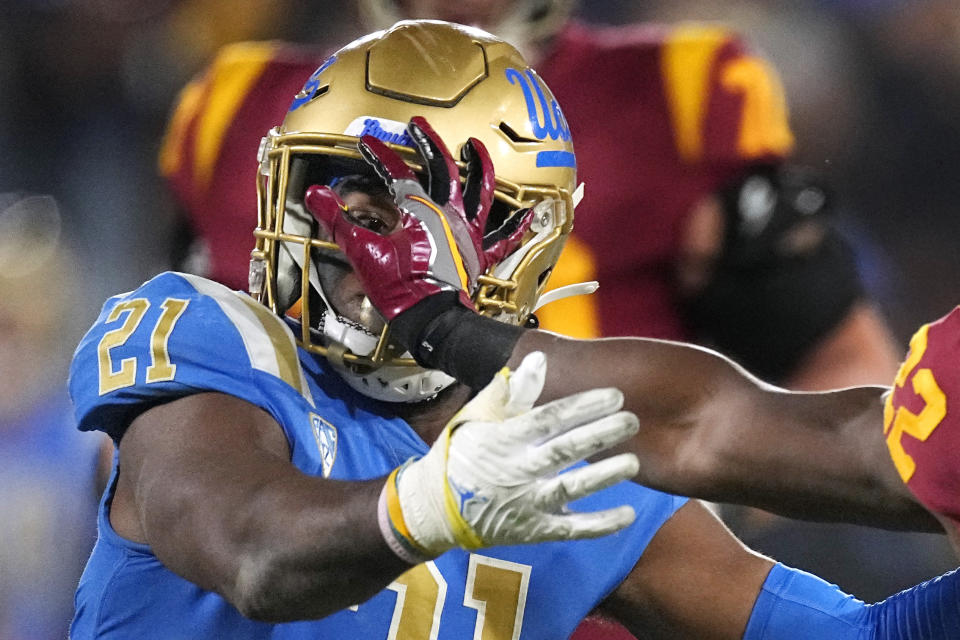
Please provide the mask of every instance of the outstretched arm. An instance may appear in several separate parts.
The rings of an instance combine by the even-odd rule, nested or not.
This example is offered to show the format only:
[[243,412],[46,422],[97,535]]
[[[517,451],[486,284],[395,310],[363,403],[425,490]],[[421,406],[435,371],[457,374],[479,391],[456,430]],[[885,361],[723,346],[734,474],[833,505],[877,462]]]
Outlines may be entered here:
[[513,360],[530,349],[547,352],[550,365],[545,395],[563,394],[582,385],[612,385],[624,390],[627,408],[638,416],[642,428],[629,445],[640,461],[639,482],[662,490],[717,501],[748,504],[788,516],[806,519],[855,522],[888,528],[942,531],[934,518],[918,504],[897,475],[882,436],[884,387],[861,387],[821,393],[790,392],[765,384],[716,352],[690,345],[646,339],[623,338],[582,341],[531,330],[521,336],[512,355]]

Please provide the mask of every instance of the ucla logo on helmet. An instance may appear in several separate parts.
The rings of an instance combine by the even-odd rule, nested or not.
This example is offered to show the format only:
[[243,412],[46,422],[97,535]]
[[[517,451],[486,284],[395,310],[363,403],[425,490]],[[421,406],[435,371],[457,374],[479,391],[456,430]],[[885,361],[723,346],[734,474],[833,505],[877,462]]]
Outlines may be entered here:
[[337,455],[338,435],[337,429],[333,425],[316,414],[310,412],[311,429],[317,444],[321,459],[323,477],[329,477]]
[[[513,68],[509,68],[504,71],[508,81],[520,87],[523,93],[532,130],[538,140],[550,139],[568,142],[572,139],[569,126],[558,103],[552,97],[548,99],[540,80],[533,70],[529,68],[522,72]],[[536,165],[540,167],[567,167],[576,168],[575,155],[568,151],[542,151],[537,154]]]
[[311,75],[307,80],[301,91],[296,94],[292,103],[288,111],[293,111],[307,103],[315,97],[320,87],[319,76],[336,60],[336,56],[331,56],[314,72]]

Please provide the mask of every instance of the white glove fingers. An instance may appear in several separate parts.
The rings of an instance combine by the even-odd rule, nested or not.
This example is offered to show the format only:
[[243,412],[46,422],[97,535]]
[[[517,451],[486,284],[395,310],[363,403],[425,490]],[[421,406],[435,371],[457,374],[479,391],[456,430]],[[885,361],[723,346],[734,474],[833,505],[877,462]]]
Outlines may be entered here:
[[639,461],[633,453],[624,453],[563,473],[545,482],[538,488],[534,501],[537,506],[546,511],[556,511],[568,503],[588,496],[623,481],[633,478],[639,472]]
[[608,535],[627,527],[634,522],[636,515],[634,510],[629,504],[601,511],[582,513],[572,513],[553,516],[550,525],[544,533],[550,537],[541,538],[541,541],[549,539],[554,540],[564,540],[594,538]]
[[509,429],[519,438],[534,442],[544,442],[575,427],[594,421],[619,411],[623,403],[623,394],[616,388],[604,388],[585,391],[550,402],[510,421]]
[[635,415],[628,412],[623,411],[575,428],[552,439],[531,451],[530,458],[540,470],[557,472],[579,461],[603,451],[630,438],[639,431],[639,422]]
[[543,389],[546,371],[546,356],[542,352],[536,351],[526,355],[516,370],[511,373],[509,381],[509,391],[504,412],[504,419],[514,417],[526,412],[533,408]]

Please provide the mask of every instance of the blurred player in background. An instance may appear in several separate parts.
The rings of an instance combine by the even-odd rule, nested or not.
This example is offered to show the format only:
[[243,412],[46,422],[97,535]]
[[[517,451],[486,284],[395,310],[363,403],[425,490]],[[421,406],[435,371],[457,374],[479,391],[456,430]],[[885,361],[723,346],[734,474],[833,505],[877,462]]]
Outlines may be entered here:
[[[484,33],[436,23],[405,23],[337,52],[297,92],[282,128],[270,132],[262,153],[258,239],[250,269],[253,298],[196,276],[167,273],[111,300],[79,346],[72,366],[71,387],[82,429],[103,430],[120,442],[120,459],[101,511],[99,540],[80,585],[73,637],[380,637],[389,629],[410,637],[536,637],[564,637],[600,600],[636,633],[652,637],[794,638],[897,637],[900,631],[947,639],[958,623],[957,572],[868,607],[820,580],[746,551],[702,505],[625,483],[594,492],[638,471],[635,458],[649,453],[612,389],[569,395],[593,385],[622,387],[624,405],[655,433],[693,429],[702,435],[757,429],[758,438],[728,445],[739,455],[780,429],[792,441],[835,431],[835,447],[808,460],[806,483],[790,482],[784,499],[810,512],[850,502],[883,521],[901,504],[902,482],[885,492],[884,469],[893,472],[880,439],[859,441],[863,428],[880,422],[882,388],[858,388],[839,393],[791,394],[760,382],[714,352],[675,343],[632,338],[592,341],[523,329],[572,226],[575,162],[563,115],[541,80],[512,48]],[[631,452],[557,475],[560,468],[622,442]],[[427,114],[448,139],[476,132],[460,149],[462,172],[422,114]],[[542,96],[556,130],[544,133],[528,100],[531,90]],[[602,512],[557,513],[569,498],[584,498],[581,508]],[[493,379],[450,424],[443,425],[467,397]],[[836,450],[851,446],[856,454],[836,468]],[[817,472],[831,468],[851,482],[832,483]],[[774,460],[770,483],[782,481],[784,467]],[[537,400],[560,402],[531,411]],[[500,168],[496,182],[488,147]],[[776,446],[767,454],[794,457]]]
[[75,336],[72,318],[80,295],[73,277],[78,267],[60,235],[61,215],[55,199],[46,195],[0,192],[0,515],[0,637],[18,640],[53,640],[65,637],[73,606],[73,593],[84,562],[95,540],[96,491],[92,480],[99,440],[77,432],[65,386],[65,371]]

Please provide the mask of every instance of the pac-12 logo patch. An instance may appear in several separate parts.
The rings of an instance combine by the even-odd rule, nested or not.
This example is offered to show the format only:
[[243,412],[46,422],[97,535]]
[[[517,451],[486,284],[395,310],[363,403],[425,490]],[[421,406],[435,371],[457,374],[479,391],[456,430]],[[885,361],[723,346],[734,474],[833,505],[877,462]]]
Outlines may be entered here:
[[316,414],[310,413],[311,428],[316,441],[321,458],[323,477],[329,477],[337,454],[338,435],[337,430],[333,425]]

